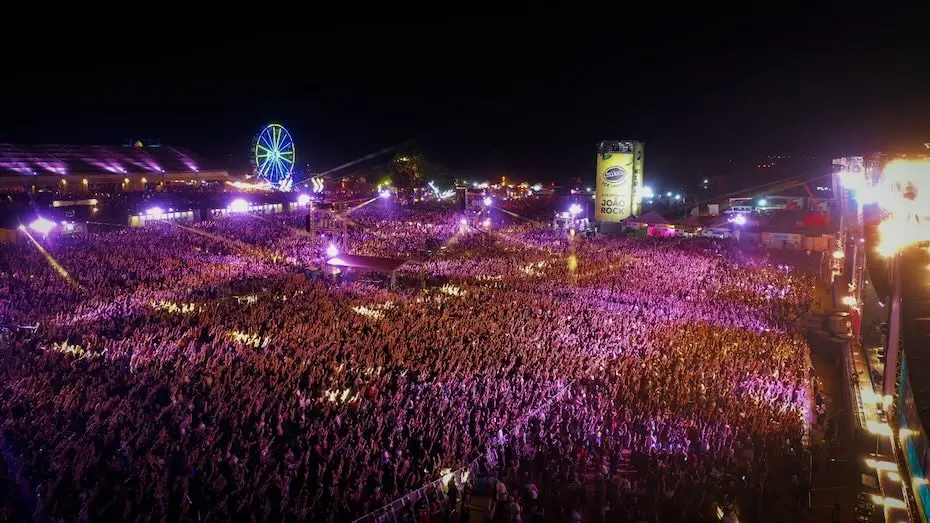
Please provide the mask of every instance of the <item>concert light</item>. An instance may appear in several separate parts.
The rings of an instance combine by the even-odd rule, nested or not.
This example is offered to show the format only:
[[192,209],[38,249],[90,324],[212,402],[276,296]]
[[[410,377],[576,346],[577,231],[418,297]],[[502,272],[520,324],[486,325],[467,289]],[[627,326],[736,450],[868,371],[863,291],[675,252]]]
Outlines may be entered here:
[[236,199],[229,204],[228,209],[230,212],[237,213],[243,213],[248,212],[249,204],[246,200],[239,198],[241,199]]
[[891,162],[884,167],[882,183],[874,187],[875,199],[887,215],[878,227],[879,236],[878,253],[884,256],[892,256],[908,247],[930,241],[930,219],[930,191],[927,186],[927,181],[930,177],[930,160],[924,159],[911,160],[899,159]]
[[46,235],[52,230],[56,227],[56,223],[50,220],[40,217],[35,220],[29,225],[30,229],[39,233]]

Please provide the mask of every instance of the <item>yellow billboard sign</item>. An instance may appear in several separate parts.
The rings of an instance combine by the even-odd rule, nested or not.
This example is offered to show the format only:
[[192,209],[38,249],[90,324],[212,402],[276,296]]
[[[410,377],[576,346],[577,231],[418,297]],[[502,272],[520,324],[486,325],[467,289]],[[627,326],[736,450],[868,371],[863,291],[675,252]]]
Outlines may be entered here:
[[619,152],[605,148],[599,148],[596,164],[597,174],[595,201],[595,220],[602,222],[618,222],[630,217],[632,210],[634,155],[633,151],[625,152]]

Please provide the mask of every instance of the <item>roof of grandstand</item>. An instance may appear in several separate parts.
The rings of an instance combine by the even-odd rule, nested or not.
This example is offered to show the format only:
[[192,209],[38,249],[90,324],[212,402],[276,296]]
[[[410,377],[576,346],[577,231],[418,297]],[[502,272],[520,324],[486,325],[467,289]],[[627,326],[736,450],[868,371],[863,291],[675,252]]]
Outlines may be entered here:
[[202,164],[199,159],[186,150],[167,146],[149,147],[132,146],[18,145],[0,143],[0,175],[58,175],[81,174],[117,174],[175,172],[199,172]]

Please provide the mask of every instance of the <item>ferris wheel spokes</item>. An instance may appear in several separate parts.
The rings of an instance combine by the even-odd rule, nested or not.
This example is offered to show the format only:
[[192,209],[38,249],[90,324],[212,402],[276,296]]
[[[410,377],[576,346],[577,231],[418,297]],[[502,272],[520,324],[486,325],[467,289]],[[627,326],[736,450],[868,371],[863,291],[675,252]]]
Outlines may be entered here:
[[269,124],[260,132],[255,141],[253,160],[255,168],[261,177],[275,185],[279,185],[290,177],[296,162],[296,153],[294,143],[287,129],[279,124]]

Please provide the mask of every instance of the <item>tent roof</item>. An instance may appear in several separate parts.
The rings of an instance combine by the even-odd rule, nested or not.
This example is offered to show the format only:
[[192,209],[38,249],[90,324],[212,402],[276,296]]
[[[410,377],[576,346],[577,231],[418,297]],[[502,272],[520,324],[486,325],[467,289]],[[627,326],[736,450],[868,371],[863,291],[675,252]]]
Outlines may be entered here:
[[662,224],[670,224],[672,223],[656,211],[650,211],[645,214],[638,217],[628,219],[633,222],[646,223],[651,225]]
[[735,227],[733,223],[725,216],[718,216],[715,220],[711,221],[709,225],[707,225],[708,228],[733,230]]
[[327,265],[334,266],[360,269],[381,272],[393,272],[408,261],[403,259],[343,254],[333,257],[327,260]]
[[703,221],[697,216],[689,216],[683,220],[679,222],[679,226],[680,225],[684,227],[695,227],[693,228],[701,227],[706,227],[705,221]]

